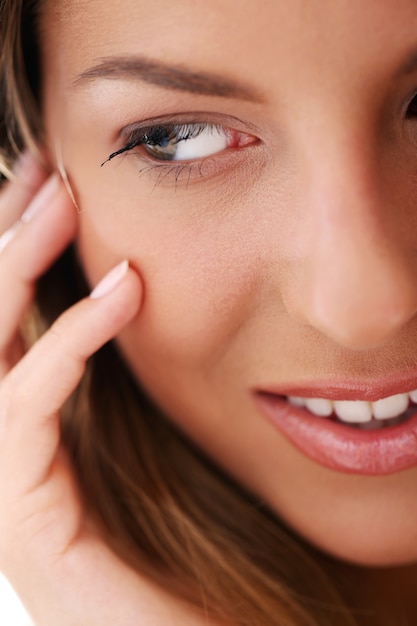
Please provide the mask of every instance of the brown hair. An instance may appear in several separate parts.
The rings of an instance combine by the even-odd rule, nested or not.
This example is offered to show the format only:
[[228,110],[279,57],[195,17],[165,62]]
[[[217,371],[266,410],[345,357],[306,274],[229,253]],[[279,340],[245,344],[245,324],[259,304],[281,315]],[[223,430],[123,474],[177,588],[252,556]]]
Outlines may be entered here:
[[[71,456],[88,509],[100,525],[109,544],[128,563],[174,594],[219,620],[237,626],[352,626],[357,623],[323,566],[330,570],[334,563],[297,538],[267,508],[230,480],[170,424],[140,389],[112,344],[108,344],[91,359],[84,380],[62,412],[62,436]],[[34,150],[42,138],[37,94],[40,78],[36,60],[35,23],[39,0],[0,0],[0,132],[1,172],[8,173],[17,154],[25,147]],[[61,311],[86,294],[86,284],[71,247],[39,282],[37,305],[46,328]]]

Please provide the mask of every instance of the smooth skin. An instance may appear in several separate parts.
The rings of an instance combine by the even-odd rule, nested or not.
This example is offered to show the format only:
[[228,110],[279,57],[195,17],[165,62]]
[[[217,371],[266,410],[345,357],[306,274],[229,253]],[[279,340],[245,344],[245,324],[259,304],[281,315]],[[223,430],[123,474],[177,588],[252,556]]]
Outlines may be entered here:
[[[60,445],[59,410],[82,376],[86,360],[136,315],[141,304],[142,286],[137,273],[130,269],[110,291],[99,298],[87,298],[65,312],[27,354],[23,356],[19,325],[32,298],[36,280],[63,250],[75,235],[77,223],[76,215],[62,183],[50,180],[55,189],[48,201],[40,204],[38,210],[29,222],[19,220],[13,227],[14,236],[0,254],[0,282],[6,307],[1,307],[0,331],[0,370],[2,374],[0,388],[0,465],[2,514],[0,518],[0,567],[14,586],[35,622],[44,626],[102,626],[106,624],[159,626],[171,624],[199,625],[208,622],[194,616],[177,602],[135,574],[109,550],[83,509],[80,496],[65,452]],[[35,162],[26,158],[26,166],[14,183],[6,187],[0,194],[0,212],[3,228],[26,210],[46,176]],[[16,361],[20,352],[20,359],[14,367],[10,368],[10,353]]]
[[[141,383],[172,420],[228,471],[266,501],[301,535],[337,557],[366,565],[399,565],[417,561],[417,468],[383,477],[355,476],[329,470],[304,457],[258,412],[251,395],[255,387],[305,385],[320,378],[343,388],[344,381],[377,381],[416,366],[417,342],[417,223],[416,198],[417,120],[405,115],[417,88],[417,72],[409,70],[409,59],[417,44],[417,7],[414,0],[356,0],[352,2],[265,0],[261,5],[247,0],[237,12],[235,2],[124,2],[115,13],[111,2],[72,1],[61,11],[52,1],[44,18],[44,109],[51,158],[61,154],[80,208],[78,250],[91,285],[118,261],[128,257],[144,281],[145,301],[140,313],[119,335],[119,344]],[[171,164],[164,169],[138,148],[101,166],[106,157],[124,145],[123,134],[131,126],[175,119],[180,124],[191,117],[202,122],[211,120],[258,139],[258,144],[212,156],[184,175]],[[104,59],[137,56],[243,84],[255,94],[255,99],[215,96],[158,86],[126,74],[102,78],[90,71]]]
[[[135,292],[127,284],[139,274],[145,292],[142,306],[103,330],[102,343],[114,335],[138,379],[172,420],[218,463],[265,501],[302,536],[329,554],[365,567],[387,566],[386,577],[371,569],[357,570],[358,593],[371,594],[374,581],[387,585],[382,596],[398,619],[397,601],[413,617],[417,557],[417,468],[383,477],[352,476],[322,468],[299,453],[254,408],[250,390],[259,386],[305,384],[320,377],[342,386],[344,380],[373,381],[416,367],[417,337],[417,220],[416,201],[417,123],[405,114],[417,88],[417,70],[404,65],[417,45],[417,8],[414,0],[354,0],[350,2],[266,0],[258,2],[213,1],[209,3],[125,0],[115,13],[113,2],[76,0],[64,3],[48,2],[42,20],[44,81],[43,96],[49,158],[55,168],[61,154],[81,212],[77,213],[61,189],[61,202],[70,218],[78,222],[77,239],[79,254],[91,286],[112,267],[127,257],[134,271],[105,299],[82,306],[74,327],[64,325],[71,341],[51,331],[57,346],[49,357],[47,337],[43,354],[25,357],[35,363],[56,359],[65,368],[64,353],[73,340],[85,357],[89,351],[83,343],[89,309],[113,305],[120,315]],[[111,153],[122,147],[121,134],[129,125],[174,117],[182,123],[191,114],[203,123],[209,119],[258,139],[256,145],[207,159],[202,168],[184,172],[155,169],[140,150],[100,166]],[[261,96],[258,101],[203,95],[158,87],[131,77],[78,81],[78,77],[105,57],[139,55],[196,72],[216,73],[247,86]],[[23,226],[1,255],[3,282],[19,272],[19,239],[47,215],[48,211]],[[9,386],[18,383],[28,396],[33,373],[27,378],[20,363],[5,380],[3,397],[11,397]],[[54,398],[47,414],[60,408],[47,374],[52,365],[45,362],[45,401]],[[24,211],[24,202],[10,201],[10,189],[7,213],[12,216]],[[15,305],[15,320],[30,297],[30,286]],[[17,324],[2,341],[10,347]],[[49,228],[62,228],[51,211]],[[38,255],[47,232],[39,229]]]

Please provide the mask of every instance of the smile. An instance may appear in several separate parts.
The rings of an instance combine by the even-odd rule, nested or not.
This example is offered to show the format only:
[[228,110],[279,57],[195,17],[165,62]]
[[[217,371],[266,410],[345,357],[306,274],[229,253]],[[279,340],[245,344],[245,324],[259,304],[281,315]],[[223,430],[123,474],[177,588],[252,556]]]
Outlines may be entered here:
[[294,406],[304,408],[314,415],[339,421],[354,427],[378,429],[400,423],[409,416],[409,409],[417,403],[417,390],[407,393],[397,394],[372,402],[361,400],[343,400],[335,401],[324,398],[305,398],[298,396],[291,396],[286,399]]
[[[363,393],[332,388],[328,388],[327,397],[320,397],[324,391],[321,387],[316,397],[301,393],[285,395],[268,390],[255,390],[253,397],[259,411],[296,449],[310,459],[330,469],[345,472],[372,476],[389,474],[417,466],[417,390],[405,392],[402,384],[401,393],[377,397],[375,388]],[[350,395],[354,399],[344,399]]]

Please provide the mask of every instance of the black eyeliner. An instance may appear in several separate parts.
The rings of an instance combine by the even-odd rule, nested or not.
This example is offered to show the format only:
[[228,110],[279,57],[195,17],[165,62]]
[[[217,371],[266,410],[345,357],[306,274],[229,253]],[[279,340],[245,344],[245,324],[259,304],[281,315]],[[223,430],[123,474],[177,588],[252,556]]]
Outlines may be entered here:
[[157,146],[169,135],[172,139],[176,138],[176,143],[192,138],[196,137],[209,127],[222,128],[218,125],[205,122],[199,123],[169,124],[164,125],[160,124],[141,129],[136,129],[132,131],[130,140],[123,147],[109,155],[105,161],[101,163],[101,167],[106,163],[119,156],[141,145],[147,144]]

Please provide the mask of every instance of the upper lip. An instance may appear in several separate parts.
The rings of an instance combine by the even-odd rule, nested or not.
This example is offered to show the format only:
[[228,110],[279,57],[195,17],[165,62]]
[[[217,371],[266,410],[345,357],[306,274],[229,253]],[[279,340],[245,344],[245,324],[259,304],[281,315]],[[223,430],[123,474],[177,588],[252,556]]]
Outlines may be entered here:
[[412,391],[417,389],[417,368],[411,372],[403,373],[394,373],[382,377],[357,380],[341,379],[335,380],[334,376],[326,380],[318,380],[278,385],[274,384],[257,386],[256,392],[284,396],[295,396],[307,398],[324,398],[335,401],[350,400],[361,400],[373,402],[389,396]]

